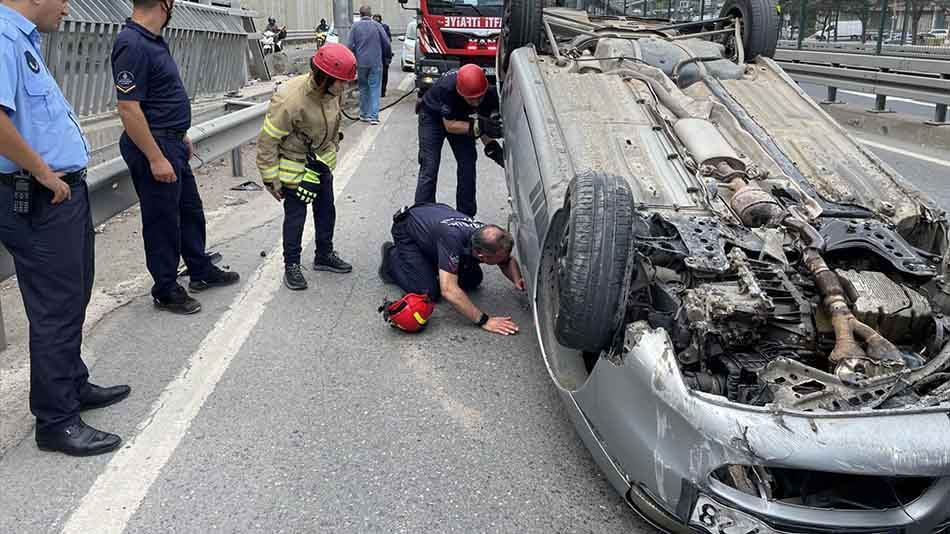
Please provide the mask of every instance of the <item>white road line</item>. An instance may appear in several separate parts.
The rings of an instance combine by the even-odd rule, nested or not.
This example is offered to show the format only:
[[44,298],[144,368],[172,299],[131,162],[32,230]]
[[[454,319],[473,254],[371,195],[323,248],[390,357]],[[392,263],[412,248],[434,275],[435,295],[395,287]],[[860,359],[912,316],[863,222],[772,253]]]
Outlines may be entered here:
[[[281,247],[279,243],[249,280],[191,357],[183,370],[166,388],[152,407],[150,414],[139,426],[135,438],[116,453],[69,518],[62,530],[63,534],[121,534],[147,494],[149,489],[180,443],[191,423],[257,324],[281,284],[282,266]],[[380,115],[381,125],[366,127],[354,148],[341,157],[342,163],[337,169],[335,180],[335,197],[339,196],[368,152],[392,111],[388,110]],[[306,225],[303,244],[313,240],[313,225]]]
[[[888,96],[887,100],[891,102],[895,101],[907,103],[924,107],[935,107],[937,104],[923,102],[905,98],[899,97]],[[847,90],[839,90],[840,93],[867,98],[872,100],[876,98],[875,95],[866,93]]]
[[924,161],[941,166],[950,167],[950,161],[937,158],[902,149],[884,144],[857,137],[857,140],[867,146],[880,149],[912,158]]

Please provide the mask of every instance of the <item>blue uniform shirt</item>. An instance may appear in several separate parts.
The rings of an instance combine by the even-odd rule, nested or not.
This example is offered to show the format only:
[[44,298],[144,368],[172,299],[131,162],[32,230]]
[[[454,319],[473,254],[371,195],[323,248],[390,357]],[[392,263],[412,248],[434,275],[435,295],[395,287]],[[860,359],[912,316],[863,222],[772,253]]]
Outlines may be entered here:
[[118,100],[139,101],[149,127],[153,129],[187,130],[191,125],[191,109],[189,99],[176,64],[165,41],[162,36],[153,34],[147,29],[128,19],[115,40],[111,58],[113,74]]
[[490,116],[492,112],[499,111],[499,98],[495,87],[489,87],[478,107],[473,109],[456,90],[458,71],[454,70],[445,74],[426,92],[423,98],[423,104],[427,111],[449,120],[465,120],[473,113],[477,111],[479,115]]
[[392,53],[390,40],[386,35],[381,25],[367,16],[353,24],[347,45],[357,58],[358,67],[365,68],[382,68],[384,57],[392,57]]
[[439,270],[454,274],[458,273],[461,260],[467,256],[476,261],[471,252],[471,235],[484,225],[444,204],[438,203],[429,203],[415,206],[409,211],[405,228],[407,232],[429,260],[438,265]]
[[[45,65],[41,54],[40,35],[35,25],[17,11],[0,4],[0,109],[8,115],[16,129],[34,151],[55,171],[68,173],[86,168],[89,158],[89,147],[80,127],[78,118]],[[8,159],[0,157],[0,173],[9,174],[17,172],[20,168]]]

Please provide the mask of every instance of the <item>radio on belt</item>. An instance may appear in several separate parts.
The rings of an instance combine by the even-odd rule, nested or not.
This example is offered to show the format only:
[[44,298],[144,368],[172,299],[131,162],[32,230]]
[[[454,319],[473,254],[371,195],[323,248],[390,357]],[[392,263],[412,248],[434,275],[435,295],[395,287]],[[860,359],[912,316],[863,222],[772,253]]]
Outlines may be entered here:
[[33,191],[33,178],[26,174],[22,174],[15,175],[13,187],[13,212],[19,214],[31,214]]

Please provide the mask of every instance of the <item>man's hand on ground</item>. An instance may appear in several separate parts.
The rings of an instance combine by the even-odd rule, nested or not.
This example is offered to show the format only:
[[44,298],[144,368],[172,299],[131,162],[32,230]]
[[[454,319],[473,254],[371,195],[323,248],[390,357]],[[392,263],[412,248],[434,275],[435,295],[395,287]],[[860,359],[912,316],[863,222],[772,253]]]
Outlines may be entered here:
[[169,161],[164,157],[150,163],[151,171],[155,180],[159,182],[168,183],[174,183],[177,179],[175,173]]
[[36,178],[39,183],[48,189],[53,193],[52,204],[58,204],[63,201],[71,199],[71,190],[68,184],[61,179],[63,173],[50,171]]
[[516,323],[512,319],[511,317],[491,317],[481,328],[489,332],[490,332],[502,335],[513,335],[518,333],[519,329]]

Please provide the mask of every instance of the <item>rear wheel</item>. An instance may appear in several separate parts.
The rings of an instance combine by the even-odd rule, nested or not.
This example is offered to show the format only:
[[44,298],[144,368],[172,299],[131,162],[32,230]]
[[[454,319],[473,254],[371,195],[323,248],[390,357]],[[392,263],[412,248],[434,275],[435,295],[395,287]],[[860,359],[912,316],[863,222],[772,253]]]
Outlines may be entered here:
[[499,38],[496,60],[497,80],[502,81],[509,65],[509,60],[511,52],[520,47],[533,44],[540,49],[544,41],[543,10],[546,5],[553,5],[550,1],[540,0],[505,0],[503,13],[502,28]]
[[620,177],[599,172],[589,172],[578,176],[571,182],[566,209],[568,213],[556,254],[558,281],[558,308],[555,327],[557,341],[567,347],[597,353],[610,344],[624,317],[626,296],[629,283],[634,243],[633,226],[633,199],[628,183]]
[[[780,18],[775,0],[726,0],[720,12],[720,17],[734,17],[741,20],[742,37],[745,60],[750,62],[759,56],[773,57],[776,49],[780,25]],[[726,43],[731,43],[735,40],[730,36]]]

